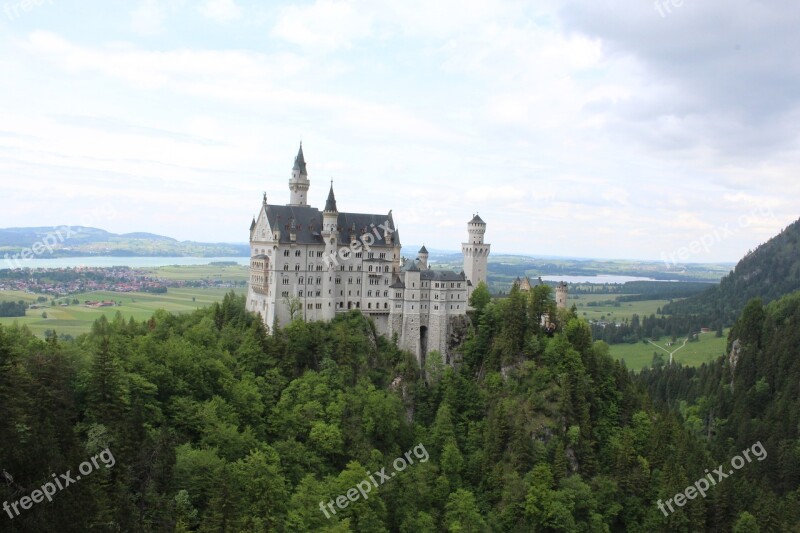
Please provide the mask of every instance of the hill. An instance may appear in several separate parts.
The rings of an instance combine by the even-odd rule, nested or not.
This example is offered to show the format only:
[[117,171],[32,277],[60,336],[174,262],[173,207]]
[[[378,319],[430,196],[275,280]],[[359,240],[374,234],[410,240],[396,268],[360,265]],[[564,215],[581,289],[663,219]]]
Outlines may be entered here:
[[727,325],[733,322],[751,298],[761,298],[765,304],[800,289],[800,219],[788,226],[779,234],[747,254],[721,282],[698,295],[671,304],[663,308],[664,314],[698,314],[709,318],[710,324],[721,321]]
[[169,237],[143,232],[116,234],[97,228],[82,226],[59,226],[57,227],[25,227],[0,229],[0,256],[8,255],[12,257],[27,251],[35,256],[52,258],[63,257],[108,256],[139,256],[172,257],[191,256],[200,257],[249,256],[249,245],[242,243],[207,243],[191,241],[182,241]]

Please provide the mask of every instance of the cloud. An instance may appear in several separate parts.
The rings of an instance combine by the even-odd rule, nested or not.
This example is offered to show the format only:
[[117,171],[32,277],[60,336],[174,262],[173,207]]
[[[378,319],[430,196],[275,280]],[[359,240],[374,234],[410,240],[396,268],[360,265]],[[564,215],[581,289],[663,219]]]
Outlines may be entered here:
[[788,0],[760,3],[743,0],[720,2],[686,1],[663,17],[651,2],[633,3],[616,0],[605,0],[591,3],[568,1],[560,11],[560,19],[567,31],[574,31],[602,40],[605,55],[611,59],[629,57],[641,66],[639,82],[642,91],[605,109],[614,116],[613,126],[653,147],[669,150],[710,148],[724,156],[771,155],[799,146],[795,124],[800,112],[800,47],[800,5]]
[[242,9],[236,4],[235,0],[206,0],[198,6],[200,13],[205,17],[218,22],[225,23],[240,19],[242,15]]
[[147,36],[157,34],[163,32],[163,24],[166,17],[166,11],[162,2],[155,0],[140,0],[138,6],[131,12],[131,29],[137,34]]
[[277,21],[271,31],[272,36],[317,53],[332,52],[340,48],[349,48],[354,41],[368,37],[372,32],[372,18],[354,2],[347,0],[317,0],[313,5],[300,7],[292,5],[282,8]]

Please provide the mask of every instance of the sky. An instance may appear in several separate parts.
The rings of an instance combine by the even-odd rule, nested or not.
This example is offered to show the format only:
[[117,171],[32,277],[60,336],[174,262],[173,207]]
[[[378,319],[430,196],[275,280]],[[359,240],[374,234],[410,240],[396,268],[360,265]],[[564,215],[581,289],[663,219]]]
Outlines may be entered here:
[[271,204],[289,203],[288,178],[301,140],[311,182],[309,202],[322,209],[332,179],[340,211],[392,213],[403,243],[457,251],[467,236],[466,225],[476,211],[487,223],[486,238],[495,253],[704,262],[735,261],[800,216],[800,4],[793,2],[670,0],[643,1],[323,0],[292,3],[234,0],[138,0],[134,1],[0,0],[0,226],[90,225],[118,233],[141,231],[205,242],[247,242],[250,222],[265,191]]

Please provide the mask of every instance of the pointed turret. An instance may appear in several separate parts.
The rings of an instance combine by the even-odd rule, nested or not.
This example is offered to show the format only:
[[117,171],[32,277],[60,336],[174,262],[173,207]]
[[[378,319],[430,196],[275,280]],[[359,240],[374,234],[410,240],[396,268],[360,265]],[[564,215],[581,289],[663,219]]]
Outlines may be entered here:
[[306,165],[301,142],[300,147],[294,162],[291,179],[289,180],[290,196],[290,201],[289,205],[296,205],[303,206],[307,205],[307,194],[310,187],[310,183],[308,178]]
[[306,165],[303,152],[302,146],[302,142],[301,140],[299,150],[294,162],[293,170],[299,171],[299,173],[303,175],[307,175]]
[[423,244],[421,248],[418,253],[418,258],[423,268],[424,269],[428,269],[428,259],[429,255],[427,250]]
[[327,212],[338,212],[334,193],[333,189],[332,180],[324,211]]

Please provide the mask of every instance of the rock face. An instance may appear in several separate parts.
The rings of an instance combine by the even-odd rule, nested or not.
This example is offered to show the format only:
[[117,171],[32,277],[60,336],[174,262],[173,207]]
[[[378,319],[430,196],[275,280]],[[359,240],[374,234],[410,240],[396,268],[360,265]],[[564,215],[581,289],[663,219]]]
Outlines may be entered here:
[[734,383],[735,371],[740,355],[741,347],[741,343],[739,339],[736,339],[732,344],[730,353],[728,357],[728,361],[730,369],[731,377],[730,385],[731,387],[731,392],[734,392]]
[[456,362],[461,360],[461,354],[455,351],[466,339],[468,331],[469,319],[467,315],[450,316],[448,327],[447,352],[445,363],[452,365]]

